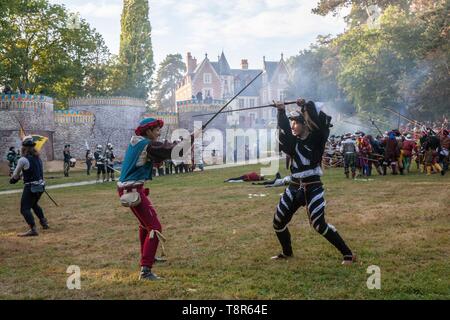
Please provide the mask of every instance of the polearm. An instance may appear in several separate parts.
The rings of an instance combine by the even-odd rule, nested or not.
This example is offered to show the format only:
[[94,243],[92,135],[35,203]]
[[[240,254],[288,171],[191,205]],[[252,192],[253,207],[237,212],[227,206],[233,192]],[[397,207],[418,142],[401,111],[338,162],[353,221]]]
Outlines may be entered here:
[[370,121],[373,126],[377,129],[381,136],[383,136],[383,134],[376,124],[375,125],[375,121],[371,118],[370,117]]
[[422,125],[424,125],[418,121],[414,120],[411,119],[396,111],[386,107],[384,107],[384,109],[390,112],[395,114],[411,123]]
[[[418,124],[419,125],[424,126],[424,124],[418,121],[414,120],[411,119],[398,112],[386,107],[383,109],[385,109],[393,113],[398,115],[398,116],[403,118],[409,122],[414,124]],[[432,134],[436,135],[436,132],[431,128],[427,128]]]
[[216,112],[211,114],[213,114],[213,116],[202,126],[201,130],[203,131],[206,128],[208,124],[212,122],[224,109],[237,97],[247,88],[264,72],[262,71],[256,76],[246,85],[236,94],[222,107]]
[[[240,112],[241,111],[251,110],[265,108],[272,107],[276,107],[276,105],[274,104],[267,104],[269,105],[264,105],[252,107],[238,109],[232,110],[223,111],[222,113]],[[194,115],[191,117],[197,117],[211,115],[216,113],[205,113],[207,114]],[[286,105],[295,104],[298,102],[296,101],[287,101],[283,103]]]

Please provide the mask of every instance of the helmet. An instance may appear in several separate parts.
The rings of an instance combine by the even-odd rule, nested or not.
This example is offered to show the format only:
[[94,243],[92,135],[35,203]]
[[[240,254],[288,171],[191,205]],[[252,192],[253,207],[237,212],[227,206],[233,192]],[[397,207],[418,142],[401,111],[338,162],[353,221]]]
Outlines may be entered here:
[[291,120],[295,121],[302,124],[305,124],[305,120],[300,110],[296,110],[292,112],[291,112],[288,118]]
[[108,143],[107,146],[107,148],[112,149],[113,147],[114,146],[110,143]]
[[23,138],[22,145],[23,146],[35,146],[36,144],[33,140],[32,136],[26,136]]
[[97,145],[96,149],[103,149],[102,145]]

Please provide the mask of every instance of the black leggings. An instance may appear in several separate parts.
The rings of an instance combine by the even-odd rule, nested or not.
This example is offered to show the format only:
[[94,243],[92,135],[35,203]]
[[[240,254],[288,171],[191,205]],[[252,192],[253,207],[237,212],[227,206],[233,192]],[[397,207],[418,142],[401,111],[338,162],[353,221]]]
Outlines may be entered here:
[[31,185],[25,185],[23,191],[21,201],[21,213],[26,221],[31,227],[35,227],[35,221],[31,209],[33,210],[35,214],[42,222],[45,218],[42,208],[37,204],[43,192],[35,193],[31,193]]
[[105,169],[105,165],[103,164],[98,164],[97,167],[97,174],[99,175],[100,173],[104,174],[106,173]]
[[341,252],[342,256],[351,258],[352,253],[333,225],[326,223],[325,218],[325,209],[324,190],[321,184],[314,184],[306,186],[306,192],[304,187],[300,188],[292,184],[287,187],[282,196],[276,210],[273,221],[273,226],[282,247],[284,255],[292,255],[291,237],[287,226],[291,220],[295,212],[302,206],[307,206],[307,212],[310,224],[313,229],[322,235]]

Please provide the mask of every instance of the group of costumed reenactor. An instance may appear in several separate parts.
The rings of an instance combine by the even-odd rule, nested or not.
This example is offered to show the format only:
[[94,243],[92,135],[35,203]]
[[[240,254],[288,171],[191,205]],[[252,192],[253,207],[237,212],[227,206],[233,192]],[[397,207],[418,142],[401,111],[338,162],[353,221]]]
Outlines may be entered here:
[[373,166],[380,175],[386,175],[389,169],[393,175],[403,175],[410,172],[412,162],[415,162],[418,170],[429,175],[433,172],[443,175],[448,171],[449,159],[450,139],[449,130],[442,128],[437,132],[429,128],[425,128],[403,133],[395,129],[380,135],[375,138],[371,135],[367,135],[360,131],[339,136],[331,136],[327,142],[322,164],[326,167],[344,167],[344,172],[347,178],[361,176],[367,177],[372,175]]
[[[273,220],[273,227],[282,249],[281,253],[271,258],[275,260],[282,260],[292,258],[293,252],[288,225],[296,211],[301,207],[305,207],[311,227],[320,234],[339,250],[343,257],[342,264],[346,265],[356,262],[356,257],[346,244],[334,226],[325,221],[325,210],[324,189],[320,178],[323,174],[321,167],[322,157],[331,126],[331,118],[315,106],[314,102],[300,99],[296,102],[301,109],[287,117],[284,103],[273,103],[278,110],[278,125],[280,129],[280,149],[291,157],[291,179],[276,208]],[[172,150],[176,145],[172,143],[157,141],[160,135],[160,131],[164,124],[162,120],[151,118],[145,118],[138,125],[126,151],[119,180],[117,184],[120,201],[123,206],[129,207],[139,222],[139,233],[141,258],[140,262],[141,268],[140,279],[147,280],[157,280],[161,278],[152,272],[153,263],[166,261],[164,257],[156,257],[156,253],[159,243],[166,241],[156,211],[149,197],[149,189],[144,187],[145,180],[152,180],[153,163],[159,163],[172,158]],[[191,134],[191,141],[181,142],[192,147],[195,136],[202,131]],[[164,245],[161,252],[164,256]]]
[[[412,155],[424,150],[421,158],[428,173],[432,168],[439,170],[434,159],[440,155],[448,157],[449,139],[447,130],[443,132],[444,137],[441,141],[434,136],[424,135],[417,143],[409,143],[410,136],[403,137],[399,132],[391,131],[386,136],[375,139],[361,132],[356,135],[347,134],[340,139],[330,136],[331,118],[312,102],[299,99],[292,102],[278,103],[274,102],[270,107],[276,107],[278,111],[277,119],[279,131],[280,150],[290,157],[289,179],[277,178],[288,185],[274,209],[272,227],[281,247],[281,253],[271,257],[275,261],[289,259],[294,255],[288,225],[298,209],[304,206],[310,226],[340,252],[343,265],[352,265],[356,260],[356,256],[347,245],[336,228],[325,220],[325,189],[321,180],[323,164],[330,160],[329,156],[335,157],[338,153],[343,154],[344,165],[348,178],[351,171],[354,178],[357,166],[364,175],[370,175],[373,164],[380,174],[386,174],[388,165],[394,173],[408,171]],[[173,152],[175,147],[192,149],[195,139],[205,128],[228,104],[226,104],[201,129],[191,134],[190,138],[177,144],[158,141],[163,123],[161,119],[147,118],[140,121],[131,138],[122,163],[120,176],[117,183],[117,192],[121,205],[130,209],[139,223],[140,259],[140,280],[156,280],[160,279],[152,270],[154,262],[165,262],[162,227],[155,209],[149,197],[149,189],[144,186],[146,181],[152,179],[154,165],[169,160],[180,161],[180,152]],[[37,203],[44,190],[42,163],[31,139],[24,139],[21,156],[9,182],[16,183],[22,173],[25,185],[21,205],[21,212],[31,229],[21,236],[36,236],[37,232],[31,209],[35,213],[44,229],[49,227],[42,210]],[[112,145],[108,143],[105,151],[99,144],[93,155],[87,149],[85,161],[95,161],[97,168],[97,180],[115,179],[113,164],[115,157]],[[253,173],[236,178],[240,180],[262,180],[260,176]],[[298,110],[286,115],[285,105],[297,103]],[[155,257],[160,243],[162,252],[161,257]]]
[[100,176],[102,182],[115,181],[115,176],[114,161],[116,158],[114,151],[113,145],[108,142],[104,151],[102,145],[97,145],[93,156],[89,149],[86,152],[87,175],[90,175],[90,169],[94,160],[95,160],[95,165],[97,168],[97,177],[96,181],[100,183]]

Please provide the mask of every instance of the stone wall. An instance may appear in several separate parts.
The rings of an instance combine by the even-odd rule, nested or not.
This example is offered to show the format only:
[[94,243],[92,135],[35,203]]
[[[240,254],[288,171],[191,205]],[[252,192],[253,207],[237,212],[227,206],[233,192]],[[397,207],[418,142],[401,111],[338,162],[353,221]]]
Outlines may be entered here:
[[77,132],[82,139],[76,138],[76,141],[70,143],[72,150],[74,143],[76,149],[85,148],[85,139],[92,151],[99,143],[104,149],[108,141],[112,143],[118,159],[123,158],[125,151],[137,125],[147,110],[144,100],[124,97],[105,98],[99,97],[94,98],[78,98],[69,101],[69,107],[71,111],[86,112],[93,114],[93,126],[78,127]]
[[156,112],[149,112],[145,114],[142,115],[142,118],[146,118],[151,117],[151,118],[160,119],[164,121],[164,126],[161,131],[161,134],[160,139],[163,140],[170,140],[173,131],[178,128],[178,114],[175,112],[170,112],[162,111],[164,112],[158,111],[154,111]]
[[94,114],[87,112],[78,112],[71,110],[67,111],[56,111],[54,116],[55,120],[55,131],[53,144],[55,156],[55,159],[59,160],[63,160],[63,151],[65,144],[71,144],[71,156],[77,159],[84,159],[86,151],[86,141],[90,141],[93,132],[94,124]]
[[41,96],[24,94],[24,95],[17,94],[7,95],[2,94],[0,97],[0,161],[6,161],[6,154],[11,146],[19,148],[21,144],[19,133],[21,123],[26,134],[36,134],[48,137],[49,141],[46,143],[41,151],[41,155],[44,160],[53,160],[53,136],[55,129],[54,123],[53,102],[52,98]]

